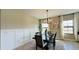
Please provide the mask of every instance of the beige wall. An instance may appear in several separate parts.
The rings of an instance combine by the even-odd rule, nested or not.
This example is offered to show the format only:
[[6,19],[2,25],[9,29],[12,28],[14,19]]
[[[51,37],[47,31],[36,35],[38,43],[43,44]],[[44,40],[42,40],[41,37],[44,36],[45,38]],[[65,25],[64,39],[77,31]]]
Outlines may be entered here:
[[26,42],[30,41],[35,33],[36,32],[38,31],[38,19],[32,17],[27,14],[26,15],[26,10],[19,10],[21,9],[17,10],[13,9],[15,10],[11,9],[8,9],[10,10],[1,10],[1,49],[13,49],[21,45],[26,43]]
[[[1,9],[0,11],[0,34],[1,32]],[[1,48],[1,33],[0,35],[0,50]]]
[[25,28],[30,27],[34,25],[38,24],[38,20],[34,18],[29,16],[29,15],[26,14],[25,10],[1,10],[1,20],[2,18],[1,23],[1,28],[3,28],[4,30],[4,28],[8,29],[21,28]]
[[[68,40],[66,39],[71,40],[78,40],[79,42],[79,39],[77,37],[77,33],[79,30],[79,13],[74,13],[74,35],[64,35],[63,30],[63,23],[62,25],[63,21],[62,23],[63,19],[63,16],[60,16],[59,19],[59,21],[57,17],[50,18],[49,21],[50,21],[49,24],[50,30],[54,32],[53,30],[54,30],[53,24],[55,23],[54,20],[58,20],[59,24],[59,26],[57,30],[57,39],[63,39]],[[72,16],[68,17],[64,17],[67,19],[68,19],[71,18],[69,19],[73,18],[73,15],[69,14]],[[42,22],[46,22],[44,19]],[[55,29],[55,31],[56,31],[56,30]]]
[[[74,18],[74,35],[64,35],[64,34],[63,35],[64,35],[63,37],[64,37],[65,40],[69,39],[68,40],[74,40],[75,41],[75,40],[78,40],[78,38],[77,38],[77,32],[78,32],[79,25],[78,24],[79,24],[78,20],[79,21],[79,14],[78,13],[74,13],[74,16],[73,17],[68,17],[69,20],[70,18]],[[63,16],[62,16],[62,19],[59,20],[62,20],[61,22],[63,21]],[[63,27],[62,27],[62,31],[63,31]],[[63,32],[60,32],[63,33]],[[66,19],[67,19],[67,18]],[[62,23],[61,23],[62,24]],[[61,30],[61,29],[60,30]]]
[[[63,25],[61,25],[63,20],[63,16],[59,17],[60,18],[54,17],[50,20],[49,18],[50,22],[50,23],[54,23],[52,24],[50,24],[50,30],[52,30],[53,32],[54,28],[53,25],[55,22],[55,20],[58,20],[59,24],[59,26],[57,30],[57,38],[60,39],[64,39],[68,40],[66,39],[74,40],[79,40],[79,39],[77,39],[77,33],[79,30],[79,16],[78,18],[79,14],[79,13],[74,13],[74,35],[64,35],[63,31],[63,27],[62,29]],[[72,18],[71,16],[70,18]],[[62,19],[61,20],[61,18],[62,18]],[[52,21],[51,22],[51,20],[52,20]],[[55,27],[56,27],[56,26],[55,25]]]
[[[78,15],[78,22],[77,20],[78,24],[77,22],[78,29],[78,33],[79,31],[79,12]],[[79,42],[79,35],[77,37]]]
[[78,14],[78,32],[79,30],[79,12]]

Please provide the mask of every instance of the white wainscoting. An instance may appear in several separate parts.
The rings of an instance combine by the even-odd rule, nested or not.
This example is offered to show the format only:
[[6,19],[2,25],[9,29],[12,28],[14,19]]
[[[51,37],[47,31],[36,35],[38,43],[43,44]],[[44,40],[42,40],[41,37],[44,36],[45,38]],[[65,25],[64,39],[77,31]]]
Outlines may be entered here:
[[13,30],[1,30],[1,49],[13,49],[15,46],[14,41],[15,43],[15,31]]
[[38,31],[38,26],[34,26],[34,27],[23,29],[9,29],[3,30],[5,29],[1,30],[1,49],[3,50],[7,50],[14,49],[19,46],[24,44],[31,40],[35,33],[36,32]]

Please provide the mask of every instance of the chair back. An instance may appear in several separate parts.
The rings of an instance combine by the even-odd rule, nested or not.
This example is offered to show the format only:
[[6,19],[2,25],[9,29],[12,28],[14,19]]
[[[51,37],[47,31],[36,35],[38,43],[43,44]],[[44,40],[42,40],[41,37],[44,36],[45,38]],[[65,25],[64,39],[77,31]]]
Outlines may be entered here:
[[57,32],[54,34],[53,41],[54,43],[56,39]]
[[43,46],[42,40],[42,36],[40,35],[35,35],[36,46],[38,46],[42,48]]

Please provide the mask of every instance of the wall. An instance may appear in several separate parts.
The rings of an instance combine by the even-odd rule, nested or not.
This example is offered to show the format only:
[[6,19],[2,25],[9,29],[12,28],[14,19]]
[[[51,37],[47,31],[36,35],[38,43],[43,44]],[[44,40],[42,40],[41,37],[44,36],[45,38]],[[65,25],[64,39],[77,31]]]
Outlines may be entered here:
[[[79,13],[74,13],[74,18],[73,15],[71,14],[70,13],[68,16],[66,14],[67,17],[64,18],[62,14],[59,18],[59,21],[57,17],[53,17],[49,18],[49,22],[48,20],[49,24],[50,30],[54,32],[53,29],[54,29],[53,25],[55,22],[55,20],[58,20],[59,24],[59,26],[57,30],[57,39],[72,40],[74,41],[75,40],[79,41],[79,39],[77,37],[77,33],[79,30]],[[64,19],[64,20],[71,19],[75,18],[74,19],[74,35],[64,35],[63,30],[63,17]],[[47,21],[44,19],[42,22],[46,23]],[[69,15],[71,15],[70,17]],[[55,25],[55,27],[56,27],[56,26]],[[56,30],[55,29],[55,31],[56,31]]]
[[[72,18],[71,16],[69,17],[64,18],[67,19],[71,18],[69,19],[74,18],[73,22],[74,20],[74,35],[66,35],[62,34],[63,35],[65,35],[61,37],[66,40],[68,40],[66,39],[76,41],[77,40],[78,42],[77,38],[77,34],[79,26],[79,14],[78,13],[74,13],[74,16]],[[62,30],[63,32],[63,27],[61,25],[60,31],[61,29],[60,33],[63,33]],[[60,21],[61,19],[61,22],[63,21],[63,17],[62,15]],[[62,24],[63,24],[63,23],[59,23]],[[61,34],[60,34],[60,35],[61,35]]]
[[[78,14],[77,25],[78,31],[79,33],[79,12]],[[79,41],[79,36],[78,34],[77,40]]]
[[26,10],[19,10],[21,9],[17,10],[13,9],[15,10],[8,9],[10,10],[1,10],[1,49],[14,49],[19,46],[26,43],[31,40],[33,36],[35,33],[36,32],[38,31],[38,20],[37,19],[32,17],[27,14],[26,15]]
[[[0,34],[1,32],[1,9],[0,11]],[[0,50],[1,48],[1,33],[0,35]]]
[[78,32],[79,30],[79,12],[78,15],[78,25],[77,23],[78,27]]

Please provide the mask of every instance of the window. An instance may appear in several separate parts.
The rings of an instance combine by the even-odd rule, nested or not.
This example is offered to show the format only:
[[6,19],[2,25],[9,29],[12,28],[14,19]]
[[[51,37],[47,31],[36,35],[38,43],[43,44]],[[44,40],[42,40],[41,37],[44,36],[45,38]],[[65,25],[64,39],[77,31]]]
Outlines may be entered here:
[[45,32],[46,29],[48,29],[48,24],[46,23],[42,23],[42,32]]
[[73,34],[73,20],[67,20],[63,21],[64,30],[64,34]]
[[48,29],[48,24],[46,23],[42,23],[42,38],[44,41],[45,37],[45,30]]

